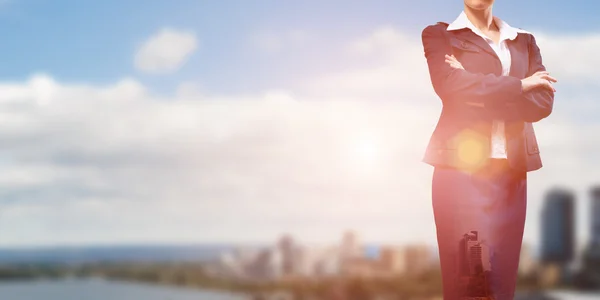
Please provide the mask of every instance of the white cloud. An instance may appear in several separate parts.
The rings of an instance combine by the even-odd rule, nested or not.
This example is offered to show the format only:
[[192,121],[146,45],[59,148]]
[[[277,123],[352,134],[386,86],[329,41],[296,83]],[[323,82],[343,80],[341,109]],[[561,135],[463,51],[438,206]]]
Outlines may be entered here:
[[135,55],[134,62],[136,68],[141,71],[149,73],[168,73],[176,71],[182,66],[197,49],[199,43],[196,36],[193,32],[176,30],[171,28],[163,28],[151,37],[140,47]]
[[592,56],[587,56],[594,52],[590,49],[600,46],[600,34],[564,35],[551,35],[546,33],[536,34],[536,39],[540,47],[543,57],[547,62],[549,70],[560,75],[562,80],[568,80],[569,83],[577,85],[584,84],[598,84],[595,75],[597,72],[597,66],[600,65],[600,57]]
[[[367,106],[362,102],[333,101],[315,102],[282,90],[272,90],[255,97],[227,97],[196,100],[187,95],[166,100],[152,98],[136,80],[126,79],[111,86],[100,87],[60,84],[42,76],[54,86],[47,95],[38,91],[39,76],[21,84],[0,84],[0,90],[20,90],[24,96],[17,102],[0,102],[2,112],[20,121],[0,129],[0,137],[6,145],[0,184],[4,201],[1,208],[0,225],[19,228],[0,238],[4,244],[136,240],[201,240],[239,238],[263,238],[263,229],[279,223],[281,229],[306,228],[333,218],[343,223],[362,222],[381,216],[389,219],[393,217],[385,207],[393,204],[401,190],[419,182],[397,183],[395,177],[396,169],[388,169],[385,165],[403,156],[408,158],[409,165],[416,166],[418,151],[405,147],[404,142],[416,138],[409,132],[397,133],[398,120],[416,119],[412,113]],[[382,155],[380,159],[364,156],[364,149],[374,149]],[[360,211],[348,206],[347,201],[355,201]],[[256,228],[241,235],[241,226]],[[58,230],[60,234],[45,235],[46,231]],[[376,165],[365,174],[363,166]],[[114,101],[115,97],[128,98],[128,101]],[[121,229],[112,232],[117,223]],[[45,99],[44,106],[37,100]]]
[[[419,162],[442,106],[430,87],[419,38],[409,36],[392,28],[384,28],[348,46],[348,71],[319,75],[290,90],[269,90],[259,95],[209,96],[192,83],[182,83],[176,94],[168,99],[157,98],[136,80],[126,78],[109,86],[77,85],[57,82],[47,75],[37,75],[22,83],[0,83],[0,133],[2,174],[0,178],[0,228],[15,228],[0,235],[0,244],[148,241],[270,240],[283,231],[291,231],[304,240],[332,241],[346,228],[359,228],[365,240],[418,241],[435,242],[430,203],[430,167]],[[546,167],[530,175],[530,196],[526,239],[534,241],[538,238],[539,213],[544,191],[556,183],[571,187],[583,198],[586,189],[600,174],[599,144],[596,138],[600,123],[593,113],[599,111],[596,87],[578,88],[578,78],[587,78],[588,68],[565,74],[563,57],[570,57],[567,63],[579,65],[593,55],[591,48],[561,46],[578,40],[558,38],[540,40],[546,63],[559,80],[555,114],[535,126]],[[353,67],[352,62],[359,58],[369,66]],[[555,40],[555,48],[549,47],[546,41]]]

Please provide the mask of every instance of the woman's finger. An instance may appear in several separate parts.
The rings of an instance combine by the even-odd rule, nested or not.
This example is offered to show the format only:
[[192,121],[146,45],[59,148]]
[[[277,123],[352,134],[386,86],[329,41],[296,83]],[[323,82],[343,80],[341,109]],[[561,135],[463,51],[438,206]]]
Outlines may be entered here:
[[556,92],[556,90],[553,85],[549,82],[548,83],[552,89],[553,92]]
[[444,61],[449,64],[457,64],[457,62],[449,60]]
[[461,68],[461,69],[463,68],[461,63],[456,60],[450,59],[446,59],[445,62],[453,66],[454,67]]
[[552,82],[557,82],[557,79],[549,75],[542,75],[541,78],[545,79]]
[[552,85],[550,82],[551,81],[545,81],[545,84],[544,82],[543,87],[553,92],[556,92],[556,90]]
[[452,55],[446,55],[446,59],[454,60],[455,61],[459,61]]

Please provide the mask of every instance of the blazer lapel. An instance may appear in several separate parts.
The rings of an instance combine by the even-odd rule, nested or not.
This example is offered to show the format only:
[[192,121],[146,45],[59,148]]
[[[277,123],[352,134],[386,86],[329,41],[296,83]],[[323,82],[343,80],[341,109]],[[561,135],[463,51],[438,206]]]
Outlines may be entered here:
[[523,40],[518,36],[513,40],[507,40],[507,46],[510,52],[511,56],[511,66],[510,70],[509,75],[519,78],[524,78],[527,74],[529,70],[529,60],[528,56],[527,45],[524,45]]
[[454,36],[463,41],[473,44],[477,46],[494,57],[499,58],[495,52],[487,42],[481,37],[474,33],[469,29],[463,29],[461,30],[451,31],[454,35]]

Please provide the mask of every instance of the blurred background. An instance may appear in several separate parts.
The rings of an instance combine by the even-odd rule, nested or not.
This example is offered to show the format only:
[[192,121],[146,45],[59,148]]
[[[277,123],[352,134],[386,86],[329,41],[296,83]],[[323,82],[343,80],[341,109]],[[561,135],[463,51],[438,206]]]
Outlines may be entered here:
[[[0,0],[0,170],[0,299],[31,299],[202,299],[442,299],[430,194],[432,168],[420,161],[442,106],[431,87],[421,43],[421,29],[438,21],[451,22],[462,11],[463,1],[333,0],[280,1],[274,0],[147,0],[143,1]],[[584,0],[531,2],[498,0],[493,11],[507,22],[535,33],[547,69],[559,80],[553,114],[535,125],[545,168],[529,174],[527,221],[520,270],[518,299],[597,299],[600,286],[600,130],[598,78],[600,36],[599,3]]]

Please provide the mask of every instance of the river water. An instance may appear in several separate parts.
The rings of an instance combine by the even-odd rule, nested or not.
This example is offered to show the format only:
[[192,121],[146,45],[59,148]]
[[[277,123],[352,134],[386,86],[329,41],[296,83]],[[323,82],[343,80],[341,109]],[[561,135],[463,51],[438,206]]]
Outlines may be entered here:
[[11,283],[0,283],[0,299],[21,300],[116,300],[231,300],[246,300],[247,298],[242,296],[183,288],[129,283],[123,283],[100,280],[66,280],[64,281],[9,282]]
[[[0,283],[0,299],[21,300],[118,300],[235,300],[246,300],[250,298],[238,295],[184,288],[135,283],[115,282],[98,279],[99,280],[73,280],[51,281],[21,282],[8,282]],[[566,291],[555,291],[547,293],[559,300],[595,300],[600,299],[600,294],[589,294]],[[519,299],[528,299],[517,297]]]

